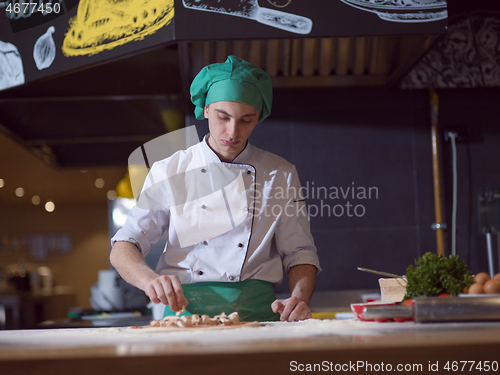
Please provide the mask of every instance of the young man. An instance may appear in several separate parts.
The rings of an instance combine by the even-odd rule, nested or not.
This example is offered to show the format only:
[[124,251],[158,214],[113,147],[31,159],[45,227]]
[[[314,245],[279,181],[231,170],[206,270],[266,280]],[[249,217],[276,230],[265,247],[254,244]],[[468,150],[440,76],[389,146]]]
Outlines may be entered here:
[[[126,281],[143,290],[153,302],[167,304],[166,315],[185,307],[187,312],[213,315],[238,311],[242,320],[268,321],[272,320],[295,321],[312,317],[308,305],[313,292],[317,273],[321,270],[311,234],[304,200],[300,193],[301,187],[295,167],[280,157],[252,146],[248,140],[255,126],[270,114],[272,99],[272,87],[269,75],[255,66],[235,56],[229,56],[225,63],[213,64],[202,69],[191,84],[191,99],[195,106],[196,119],[208,119],[209,132],[200,143],[154,164],[149,175],[149,180],[158,182],[145,184],[137,206],[132,209],[124,226],[112,239],[111,263]],[[144,257],[165,230],[168,230],[168,243],[155,271],[148,267]],[[288,275],[291,297],[283,301],[277,300],[273,288],[283,280],[283,267]]]

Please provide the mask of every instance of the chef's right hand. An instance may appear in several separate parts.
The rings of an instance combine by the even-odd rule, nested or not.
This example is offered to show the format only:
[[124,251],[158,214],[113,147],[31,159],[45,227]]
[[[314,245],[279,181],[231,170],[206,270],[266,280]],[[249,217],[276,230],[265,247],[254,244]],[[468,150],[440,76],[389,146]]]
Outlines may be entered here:
[[175,312],[180,310],[188,304],[187,300],[184,296],[181,284],[177,276],[165,275],[160,275],[148,283],[145,288],[145,293],[153,303],[163,303],[170,306],[171,310]]

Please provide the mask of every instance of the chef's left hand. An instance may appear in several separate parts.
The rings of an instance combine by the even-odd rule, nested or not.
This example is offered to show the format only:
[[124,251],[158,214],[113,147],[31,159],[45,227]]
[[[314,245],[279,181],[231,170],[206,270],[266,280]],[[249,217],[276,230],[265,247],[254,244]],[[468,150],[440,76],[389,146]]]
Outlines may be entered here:
[[285,300],[276,300],[272,303],[271,307],[273,312],[281,314],[280,321],[288,321],[290,322],[303,320],[312,318],[311,312],[308,306],[305,302],[301,300],[293,296]]

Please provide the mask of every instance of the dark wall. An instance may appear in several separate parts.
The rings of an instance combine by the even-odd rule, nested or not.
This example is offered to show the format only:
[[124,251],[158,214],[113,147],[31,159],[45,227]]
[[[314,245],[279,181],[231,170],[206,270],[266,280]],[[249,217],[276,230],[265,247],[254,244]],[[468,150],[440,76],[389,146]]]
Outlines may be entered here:
[[[488,189],[495,189],[500,187],[500,105],[500,88],[495,88],[469,90],[448,90],[440,92],[440,124],[444,134],[448,128],[466,136],[457,142],[457,172],[458,186],[457,193],[458,197],[457,218],[457,253],[466,260],[472,272],[488,271],[486,243],[485,237],[481,231],[478,212],[478,194]],[[443,141],[442,156],[444,168],[443,177],[445,182],[446,212],[448,227],[446,240],[449,248],[451,239],[452,195],[452,151],[450,142]],[[497,236],[493,234],[493,245],[495,272],[500,272],[499,266]],[[498,225],[498,215],[496,221]]]
[[[408,266],[419,256],[428,251],[436,252],[436,237],[431,225],[435,222],[432,171],[429,96],[426,90],[391,91],[378,89],[308,90],[276,90],[272,115],[263,123],[258,125],[250,139],[253,144],[282,156],[296,165],[303,186],[307,188],[312,231],[324,271],[318,277],[316,290],[336,290],[378,287],[378,276],[356,271],[358,266],[404,275]],[[495,120],[498,116],[498,90],[440,91],[440,124],[473,124],[478,128],[488,128],[493,132],[470,146],[471,161],[464,160],[465,145],[459,144],[459,239],[458,254],[469,262],[472,272],[486,269],[484,240],[478,235],[477,226],[470,229],[469,221],[478,215],[476,205],[468,202],[475,199],[476,192],[487,186],[500,185],[500,173],[495,173],[495,155],[500,152],[498,135],[494,136]],[[445,215],[451,214],[451,184],[448,144],[442,144]],[[474,182],[472,195],[468,189],[468,177],[463,173],[471,164]],[[200,125],[199,133],[204,135],[208,126]],[[447,216],[445,221],[450,225],[452,220]],[[282,285],[279,291],[286,291],[286,285]],[[445,242],[449,252],[449,237]],[[191,120],[188,124],[201,123]]]
[[[431,154],[428,101],[426,92],[391,92],[376,90],[319,90],[309,91],[295,91],[277,92],[271,126],[276,129],[273,137],[265,137],[268,124],[263,124],[254,135],[253,143],[282,154],[296,165],[303,185],[322,187],[332,191],[356,187],[354,198],[351,191],[346,195],[309,198],[312,230],[324,271],[317,279],[317,290],[376,288],[378,276],[357,271],[358,266],[404,275],[407,266],[417,257],[435,246],[434,234],[430,228],[433,221]],[[333,212],[321,211],[326,205],[335,208]],[[364,198],[363,191],[372,192]],[[286,141],[275,141],[281,137]],[[351,204],[351,212],[346,211]]]

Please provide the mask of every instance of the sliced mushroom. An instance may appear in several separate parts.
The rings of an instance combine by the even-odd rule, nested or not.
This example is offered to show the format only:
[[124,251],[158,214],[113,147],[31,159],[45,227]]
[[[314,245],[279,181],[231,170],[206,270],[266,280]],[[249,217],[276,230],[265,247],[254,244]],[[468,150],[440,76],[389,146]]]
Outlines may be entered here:
[[182,316],[182,317],[178,319],[176,323],[177,325],[178,326],[183,328],[192,326],[191,325],[191,321],[190,316]]
[[176,316],[167,316],[163,318],[161,326],[163,327],[174,326],[175,326],[178,319]]
[[238,312],[232,312],[228,317],[229,321],[234,325],[235,324],[239,324],[239,316]]
[[204,313],[201,317],[201,324],[204,325],[212,325],[211,320],[209,316],[205,314]]
[[193,314],[191,317],[191,322],[192,326],[196,326],[200,324],[201,320],[201,316],[197,314]]

